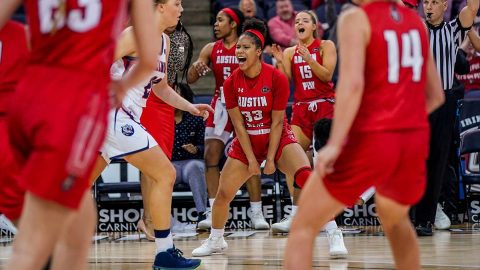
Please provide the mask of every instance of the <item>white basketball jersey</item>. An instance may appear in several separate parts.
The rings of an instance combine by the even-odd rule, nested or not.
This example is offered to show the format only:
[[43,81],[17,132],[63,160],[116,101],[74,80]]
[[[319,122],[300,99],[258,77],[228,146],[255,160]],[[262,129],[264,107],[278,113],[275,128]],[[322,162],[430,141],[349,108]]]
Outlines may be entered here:
[[[128,91],[122,103],[122,107],[139,118],[142,110],[146,105],[146,101],[154,85],[158,83],[165,78],[166,67],[166,34],[162,34],[162,51],[157,57],[157,68],[152,73],[149,79]],[[136,59],[133,57],[127,57],[126,60],[120,59],[112,64],[110,71],[112,79],[119,79],[132,67],[136,64]]]

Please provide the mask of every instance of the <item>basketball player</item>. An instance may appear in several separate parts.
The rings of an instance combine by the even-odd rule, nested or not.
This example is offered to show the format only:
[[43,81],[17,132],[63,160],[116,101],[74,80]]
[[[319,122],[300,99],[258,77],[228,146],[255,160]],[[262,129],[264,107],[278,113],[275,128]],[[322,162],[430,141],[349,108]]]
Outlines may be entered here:
[[[146,193],[150,195],[144,198],[144,203],[150,210],[156,245],[156,256],[153,269],[194,269],[200,265],[201,261],[197,259],[191,260],[183,258],[181,251],[174,247],[170,227],[170,216],[173,184],[175,180],[175,170],[168,158],[154,138],[139,122],[144,107],[149,106],[147,100],[150,95],[155,95],[170,105],[198,116],[207,115],[208,110],[213,111],[209,105],[203,104],[193,105],[178,94],[168,85],[167,74],[168,57],[170,50],[170,41],[167,35],[163,33],[166,28],[177,25],[183,8],[180,0],[167,0],[163,1],[155,1],[154,23],[157,34],[162,36],[162,40],[159,44],[161,49],[157,59],[157,66],[154,72],[148,80],[130,90],[122,103],[122,108],[110,112],[106,141],[101,150],[102,156],[97,160],[92,179],[96,179],[111,160],[122,158],[140,170],[147,177],[142,181],[148,181]],[[123,32],[118,44],[115,57],[116,61],[111,69],[113,77],[122,76],[125,72],[123,57],[128,56],[131,61],[126,63],[128,75],[128,67],[135,66],[136,46],[133,38],[133,34],[136,28],[129,27]]]
[[340,77],[337,89],[333,123],[331,135],[326,146],[319,152],[314,172],[306,184],[299,202],[298,212],[293,221],[286,250],[285,269],[311,269],[313,243],[318,232],[331,216],[338,214],[347,205],[354,205],[360,194],[371,186],[375,186],[377,212],[392,249],[397,269],[420,269],[419,251],[415,233],[408,216],[409,207],[422,197],[426,181],[425,168],[429,142],[427,114],[441,105],[444,99],[439,77],[429,48],[425,26],[415,12],[393,1],[377,0],[364,0],[361,7],[350,10],[341,16],[339,23],[340,65]]
[[[0,154],[0,193],[0,212],[14,223],[19,219],[23,205],[24,191],[19,185],[18,180],[19,166],[15,161],[11,151],[8,137],[7,120],[7,116],[15,86],[25,71],[25,67],[29,51],[26,31],[25,26],[10,19],[0,31]],[[6,228],[15,233],[16,229],[11,225]]]
[[[139,50],[139,63],[130,74],[119,81],[110,82],[109,69],[113,57],[114,41],[125,18],[126,4],[122,1],[82,1],[72,0],[52,2],[27,0],[25,4],[29,25],[32,49],[26,71],[19,83],[11,103],[15,104],[8,113],[8,126],[13,153],[21,168],[19,180],[21,187],[26,189],[25,204],[19,224],[19,232],[14,243],[13,252],[4,269],[41,269],[55,249],[53,267],[56,267],[55,258],[75,258],[65,269],[86,269],[86,254],[76,254],[70,237],[78,231],[64,231],[64,225],[72,218],[76,209],[81,213],[83,222],[94,220],[95,216],[91,194],[85,191],[89,188],[88,178],[97,152],[103,141],[109,104],[107,89],[110,83],[115,103],[121,100],[127,89],[141,82],[155,67],[154,57],[156,50],[151,41],[156,39],[151,28],[152,15],[151,6],[144,1],[132,1],[132,22],[140,29],[135,36]],[[19,4],[20,0],[2,1],[0,16],[1,28]],[[83,230],[81,225],[74,229]]]
[[[296,34],[299,41],[298,45],[287,48],[282,54],[281,47],[275,44],[272,48],[278,67],[289,79],[293,78],[294,88],[294,104],[292,109],[291,128],[303,150],[308,151],[312,143],[313,126],[316,121],[322,118],[333,118],[334,94],[333,84],[331,81],[337,58],[335,44],[331,41],[318,39],[317,17],[312,11],[300,11],[295,18],[295,24]],[[287,183],[292,199],[292,210],[290,214],[279,222],[272,225],[272,232],[289,233],[291,223],[297,209],[297,202],[300,195],[300,189],[305,183],[295,183],[291,177],[287,177]],[[345,257],[348,253],[343,242],[343,236],[334,219],[325,225],[330,247],[330,255],[334,257]]]
[[245,22],[244,31],[238,40],[235,53],[240,65],[223,84],[227,109],[233,123],[237,137],[233,140],[226,163],[220,177],[220,183],[213,207],[212,226],[210,237],[203,242],[201,246],[193,251],[193,256],[206,256],[226,250],[228,246],[223,237],[225,224],[228,218],[229,205],[236,193],[249,177],[260,174],[260,164],[265,160],[264,174],[271,174],[275,172],[276,168],[302,182],[306,180],[312,171],[307,156],[296,140],[285,117],[285,111],[289,94],[289,85],[287,77],[272,66],[262,62],[261,57],[264,46],[266,27],[264,23],[256,19],[250,19]]
[[[233,131],[233,127],[229,118],[225,105],[222,87],[223,83],[238,66],[238,62],[235,56],[235,46],[241,33],[244,17],[242,12],[235,8],[225,8],[218,12],[214,27],[215,35],[218,41],[210,43],[204,46],[201,51],[198,59],[189,69],[187,79],[188,83],[193,83],[210,71],[209,64],[211,64],[215,80],[215,92],[212,100],[211,105],[215,110],[215,115],[211,115],[207,120],[205,134],[205,151],[204,156],[206,168],[206,179],[210,206],[213,206],[215,196],[217,193],[220,174],[219,169],[219,165],[225,146]],[[254,175],[251,180],[247,181],[247,187],[250,197],[252,227],[255,229],[269,229],[269,225],[264,218],[262,210],[261,191],[261,184],[259,176]],[[207,210],[207,218],[198,224],[198,229],[209,229],[211,226],[211,212]]]

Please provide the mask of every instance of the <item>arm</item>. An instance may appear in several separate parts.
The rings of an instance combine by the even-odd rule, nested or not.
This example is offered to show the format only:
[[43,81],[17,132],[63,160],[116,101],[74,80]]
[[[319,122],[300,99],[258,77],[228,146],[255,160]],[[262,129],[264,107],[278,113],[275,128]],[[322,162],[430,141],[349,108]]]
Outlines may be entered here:
[[477,12],[479,8],[479,0],[467,0],[467,6],[466,6],[461,10],[459,14],[459,18],[461,25],[461,27],[466,28],[471,27],[474,22]]
[[[136,56],[136,52],[137,50],[135,40],[134,31],[133,27],[130,26],[123,30],[118,40],[115,48],[114,57],[114,61],[116,61],[120,59],[125,56]],[[159,51],[158,49],[157,52]]]
[[426,107],[427,113],[431,113],[441,105],[443,104],[445,99],[443,90],[438,72],[431,52],[430,51],[427,66],[427,81],[425,87]]
[[12,15],[19,6],[21,2],[21,0],[3,0],[1,4],[2,8],[0,8],[0,29],[2,29],[5,24],[10,19]]
[[368,40],[370,39],[370,27],[368,21],[364,12],[359,9],[356,9],[345,13],[342,17],[340,15],[338,32],[340,47],[340,74],[344,74],[339,81],[336,93],[336,102],[334,112],[335,117],[332,124],[332,130],[331,135],[327,144],[337,148],[341,149],[343,145],[360,106],[364,88],[364,78],[365,52]]
[[204,75],[202,71],[208,71],[204,69],[207,67],[207,70],[210,63],[210,56],[212,52],[214,44],[213,42],[209,43],[203,47],[201,51],[197,60],[189,67],[187,75],[187,83],[191,84],[192,83],[196,82],[200,77]]
[[322,81],[327,83],[331,81],[333,76],[334,71],[336,66],[337,58],[337,54],[335,46],[333,42],[328,40],[323,41],[322,52],[323,50],[322,57],[323,65],[316,61],[311,57],[309,53],[308,54],[307,62],[311,68],[314,74]]
[[133,67],[131,71],[126,74],[121,81],[123,89],[129,89],[141,83],[156,67],[156,62],[158,50],[159,38],[158,33],[155,33],[152,26],[153,20],[153,10],[150,3],[147,1],[138,1],[132,1],[132,7],[131,11],[133,27],[136,29],[133,32],[135,46],[133,46],[136,51],[138,59],[138,64]]
[[[476,51],[480,51],[480,37],[476,29],[471,29],[467,34],[470,41],[475,50]],[[464,50],[466,51],[465,48]]]
[[279,45],[275,44],[272,47],[273,51],[273,55],[276,61],[276,65],[278,70],[279,70],[286,76],[290,79],[291,77],[291,68],[290,70],[291,62],[292,52],[295,48],[296,47],[292,47],[285,49],[282,53],[282,51]]
[[274,43],[276,43],[282,46],[283,47],[287,47],[291,46],[296,43],[296,38],[288,35],[284,30],[284,26],[280,21],[279,17],[277,16],[275,17],[274,17],[268,21],[268,26],[270,33],[272,39]]
[[269,142],[265,166],[264,171],[265,174],[271,174],[275,172],[275,158],[278,148],[281,137],[282,136],[283,122],[285,118],[285,110],[287,105],[289,94],[289,83],[287,78],[282,74],[275,72],[273,78],[273,94],[272,92],[273,100],[273,104],[271,118],[272,122],[271,125],[269,138]]

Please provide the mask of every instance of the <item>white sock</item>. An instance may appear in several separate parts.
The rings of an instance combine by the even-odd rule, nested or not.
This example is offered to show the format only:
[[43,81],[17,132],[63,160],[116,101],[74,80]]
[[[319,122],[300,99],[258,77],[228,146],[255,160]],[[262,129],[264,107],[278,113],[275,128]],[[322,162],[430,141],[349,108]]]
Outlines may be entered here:
[[213,207],[214,202],[215,198],[209,198],[210,209],[214,208]]
[[224,229],[217,229],[211,228],[211,231],[210,236],[213,237],[223,237],[224,233]]
[[165,238],[155,238],[156,248],[157,255],[158,253],[166,251],[168,249],[173,248],[173,242],[172,235],[171,233]]
[[291,217],[295,216],[295,215],[297,211],[298,206],[296,205],[292,205],[292,209],[290,215]]
[[262,201],[258,201],[260,202],[250,202],[250,204],[252,212],[262,212]]
[[328,222],[327,223],[324,227],[324,229],[328,232],[330,232],[334,230],[338,229],[338,228],[337,224],[335,220],[332,220]]

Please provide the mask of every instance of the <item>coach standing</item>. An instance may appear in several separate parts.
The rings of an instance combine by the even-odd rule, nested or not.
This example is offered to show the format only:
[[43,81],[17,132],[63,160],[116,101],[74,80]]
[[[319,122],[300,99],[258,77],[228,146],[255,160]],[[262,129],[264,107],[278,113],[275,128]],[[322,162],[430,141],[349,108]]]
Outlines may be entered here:
[[430,154],[427,163],[427,186],[424,197],[416,206],[415,223],[418,236],[433,236],[432,225],[435,219],[437,204],[442,186],[453,136],[457,99],[453,91],[454,70],[457,52],[460,45],[466,33],[471,27],[473,23],[479,7],[479,0],[468,0],[467,5],[462,9],[457,17],[448,22],[444,22],[444,15],[447,9],[447,0],[423,0],[423,6],[430,39],[430,44],[439,74],[441,78],[446,100],[444,104],[430,115],[431,134],[430,147]]

